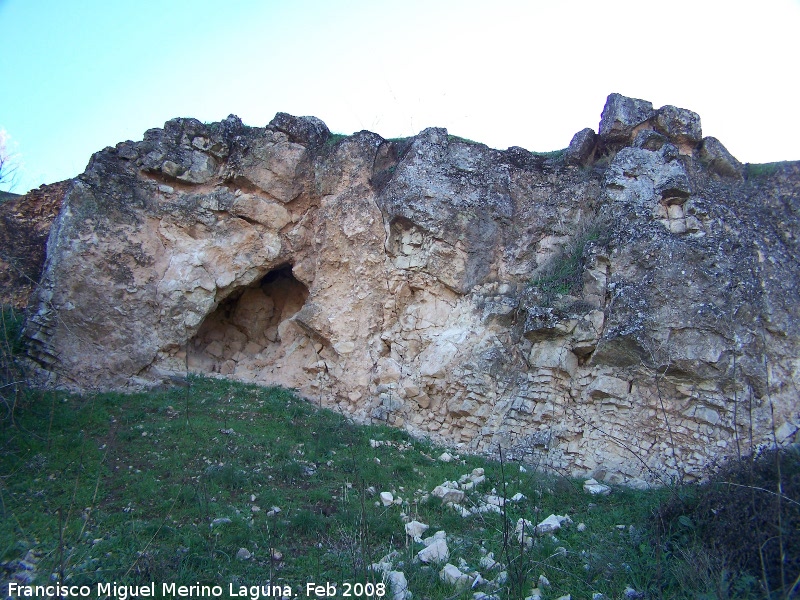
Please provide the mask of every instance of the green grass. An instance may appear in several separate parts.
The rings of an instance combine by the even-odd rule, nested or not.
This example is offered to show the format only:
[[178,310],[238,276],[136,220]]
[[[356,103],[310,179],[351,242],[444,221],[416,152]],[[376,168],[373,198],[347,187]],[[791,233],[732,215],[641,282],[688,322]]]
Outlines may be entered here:
[[456,135],[449,134],[447,137],[449,142],[459,142],[472,145],[486,145],[476,141],[470,139],[461,137]]
[[771,176],[777,172],[784,165],[788,164],[787,160],[782,162],[778,162],[757,164],[747,163],[745,166],[745,174],[747,179],[756,178],[766,178]]
[[345,134],[336,133],[332,133],[328,138],[325,143],[326,146],[334,146],[349,136]]
[[567,149],[566,148],[562,149],[543,152],[539,152],[533,151],[532,154],[536,156],[543,157],[546,159],[550,159],[554,160],[563,157]]
[[[492,551],[508,572],[508,580],[495,593],[504,598],[524,598],[542,574],[552,582],[544,598],[591,598],[594,592],[620,599],[626,586],[647,592],[650,598],[696,598],[698,589],[686,590],[674,574],[686,566],[677,553],[666,559],[649,530],[652,515],[670,490],[640,491],[618,488],[610,496],[596,497],[583,493],[580,481],[520,470],[520,464],[464,455],[447,464],[436,459],[443,450],[390,427],[355,425],[339,414],[318,408],[281,389],[267,389],[214,379],[192,378],[189,387],[149,393],[80,396],[31,392],[17,406],[15,422],[2,421],[0,454],[0,561],[18,560],[31,550],[38,558],[35,583],[47,583],[53,574],[75,584],[174,582],[181,584],[237,585],[288,584],[303,598],[306,581],[362,582],[381,579],[367,567],[393,551],[395,568],[405,572],[415,599],[472,598],[471,589],[460,593],[439,580],[439,567],[430,568],[412,560],[421,547],[405,538],[401,514],[431,525],[427,535],[446,530],[453,565],[461,560],[490,580],[499,574],[478,566],[483,553]],[[509,497],[521,491],[528,499],[508,506],[506,514],[485,513],[464,518],[426,493],[446,480],[454,480],[478,467],[485,468],[486,481],[468,495],[467,506],[494,490]],[[552,536],[539,536],[531,549],[523,550],[513,540],[514,523],[521,517],[537,523],[552,513],[570,516],[574,523]],[[384,507],[377,502],[380,491],[389,491],[404,499],[403,505]],[[250,560],[236,560],[240,547],[254,554]],[[270,548],[281,552],[282,559],[273,561]],[[267,516],[273,505],[281,512]],[[385,442],[375,448],[370,439]]]
[[531,286],[540,293],[542,306],[550,306],[557,297],[568,294],[579,287],[582,281],[583,253],[586,246],[589,242],[601,240],[602,236],[607,235],[607,227],[600,223],[591,223],[579,229],[570,242],[543,267],[531,281]]

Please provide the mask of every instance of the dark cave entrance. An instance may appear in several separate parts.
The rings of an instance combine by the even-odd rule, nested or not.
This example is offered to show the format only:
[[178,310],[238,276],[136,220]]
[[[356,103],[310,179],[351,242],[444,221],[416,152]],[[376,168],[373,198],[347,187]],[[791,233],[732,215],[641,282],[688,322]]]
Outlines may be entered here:
[[286,343],[297,338],[298,328],[290,319],[303,307],[309,293],[307,287],[293,276],[291,265],[284,265],[271,271],[255,283],[234,292],[219,304],[215,311],[208,315],[189,344],[188,362],[190,371],[204,373],[214,373],[246,380],[271,381],[269,374],[276,368],[276,364],[287,355]]

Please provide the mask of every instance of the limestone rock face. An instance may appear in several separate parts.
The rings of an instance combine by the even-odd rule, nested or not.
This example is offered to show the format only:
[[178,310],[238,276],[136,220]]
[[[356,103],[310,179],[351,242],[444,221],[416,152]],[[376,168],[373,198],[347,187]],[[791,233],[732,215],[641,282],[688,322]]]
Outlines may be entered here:
[[52,223],[60,209],[61,203],[71,181],[66,181],[48,185],[44,185],[21,196],[9,195],[9,199],[0,203],[0,303],[18,308],[24,308],[41,274],[45,259],[46,243]]
[[611,94],[597,134],[584,129],[564,157],[543,157],[515,147],[501,152],[429,128],[411,139],[390,141],[367,131],[337,141],[319,119],[280,114],[265,128],[246,127],[236,116],[211,125],[179,118],[146,133],[142,142],[124,142],[95,154],[85,173],[72,182],[51,230],[44,273],[30,302],[26,328],[29,360],[40,383],[81,390],[148,386],[191,371],[296,389],[304,396],[363,420],[379,420],[474,452],[495,451],[613,483],[664,483],[677,475],[696,477],[709,461],[772,440],[772,425],[789,442],[799,429],[800,339],[798,289],[800,164],[788,162],[750,177],[716,140],[702,138],[697,114]]

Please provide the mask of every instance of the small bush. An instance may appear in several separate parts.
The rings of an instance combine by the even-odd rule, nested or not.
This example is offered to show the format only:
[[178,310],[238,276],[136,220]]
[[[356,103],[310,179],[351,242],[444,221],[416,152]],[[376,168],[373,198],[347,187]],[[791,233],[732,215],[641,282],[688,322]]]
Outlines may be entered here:
[[676,554],[704,554],[716,557],[720,570],[731,570],[741,579],[757,577],[766,591],[790,594],[800,575],[800,448],[766,449],[752,456],[730,462],[719,470],[705,484],[684,488],[658,510],[656,527],[669,552]]
[[775,162],[771,163],[756,164],[747,163],[745,167],[745,175],[747,179],[756,178],[766,178],[776,173],[782,166],[786,164],[785,162]]
[[248,484],[249,478],[246,472],[232,465],[213,465],[205,470],[206,476],[208,480],[223,489],[230,490],[242,489]]

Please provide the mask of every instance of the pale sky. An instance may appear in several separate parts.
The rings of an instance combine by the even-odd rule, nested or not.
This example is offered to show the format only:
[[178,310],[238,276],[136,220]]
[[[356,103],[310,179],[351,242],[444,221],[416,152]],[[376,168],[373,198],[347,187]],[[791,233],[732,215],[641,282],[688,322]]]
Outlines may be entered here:
[[0,131],[6,131],[22,165],[15,193],[82,173],[92,153],[126,139],[141,140],[144,131],[179,115],[211,122],[235,113],[248,125],[265,126],[277,112],[318,116],[337,134],[369,129],[387,138],[412,135],[432,125],[500,149],[515,145],[539,152],[563,148],[580,128],[597,127],[605,99],[611,92],[694,110],[701,116],[704,135],[716,136],[743,163],[800,159],[800,82],[800,0],[722,1],[561,1],[315,0],[0,0]]

